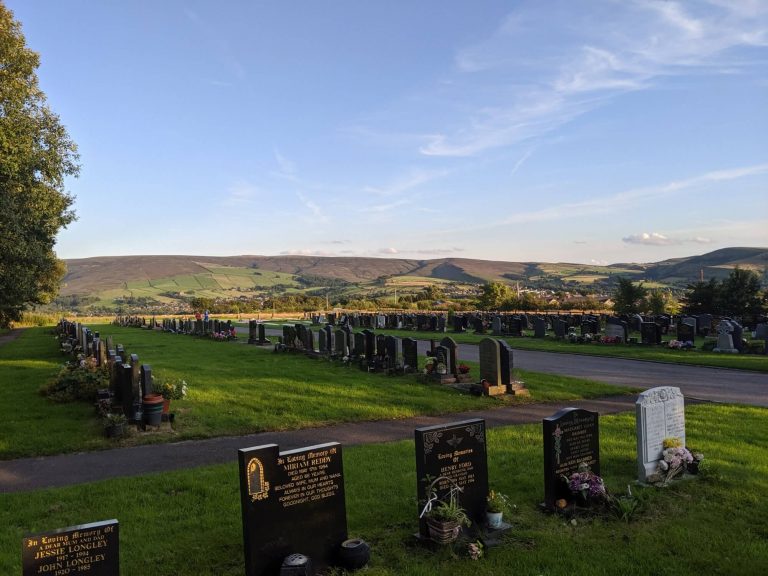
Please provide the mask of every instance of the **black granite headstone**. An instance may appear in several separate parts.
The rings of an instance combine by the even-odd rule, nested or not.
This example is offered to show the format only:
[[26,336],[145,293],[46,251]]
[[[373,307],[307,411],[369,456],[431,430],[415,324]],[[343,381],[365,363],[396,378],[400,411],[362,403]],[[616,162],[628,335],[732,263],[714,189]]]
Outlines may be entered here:
[[142,364],[140,368],[140,375],[141,387],[143,391],[144,395],[149,395],[154,393],[153,381],[151,371],[151,365]]
[[486,380],[490,386],[497,386],[502,384],[501,377],[500,354],[500,347],[499,340],[488,338],[484,338],[479,345],[479,371],[481,380]]
[[117,519],[73,526],[24,537],[22,543],[22,576],[58,575],[120,576],[119,549],[119,527]]
[[406,337],[402,339],[403,359],[403,364],[413,370],[418,370],[418,340]]
[[545,505],[551,509],[555,507],[555,502],[562,498],[569,500],[572,496],[563,477],[578,471],[579,464],[586,463],[594,474],[599,475],[600,469],[598,413],[576,408],[566,408],[543,420],[544,472]]
[[[483,525],[488,491],[487,450],[485,428],[485,421],[481,419],[469,420],[415,429],[417,492],[420,514],[427,499],[427,490],[431,481],[441,477],[449,478],[463,490],[459,496],[459,503],[472,521],[478,525]],[[451,483],[447,481],[441,481],[436,486],[438,499],[447,501]],[[420,518],[420,533],[424,538],[428,537],[426,521]]]
[[693,324],[687,323],[681,320],[677,325],[676,332],[677,340],[684,342],[694,342],[695,338],[695,327]]
[[284,558],[290,554],[299,553],[311,558],[314,569],[319,571],[336,563],[339,545],[347,539],[347,525],[341,444],[334,442],[279,453],[278,445],[273,444],[238,450],[240,486],[245,556],[246,576],[277,575]]
[[440,340],[440,345],[448,349],[449,351],[449,356],[447,368],[449,373],[455,376],[458,374],[458,362],[457,357],[458,345],[454,339],[448,336],[446,336]]
[[513,357],[513,350],[507,342],[500,339],[499,344],[500,376],[502,385],[508,385],[512,383],[513,379],[513,370],[514,366]]

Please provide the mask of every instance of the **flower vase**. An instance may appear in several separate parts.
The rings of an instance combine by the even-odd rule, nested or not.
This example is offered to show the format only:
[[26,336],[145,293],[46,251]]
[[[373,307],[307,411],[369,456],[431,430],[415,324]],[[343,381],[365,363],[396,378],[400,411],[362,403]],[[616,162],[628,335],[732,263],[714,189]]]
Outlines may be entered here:
[[168,414],[171,400],[169,399],[164,399],[163,405],[162,414]]
[[492,529],[497,529],[502,526],[503,512],[487,512],[486,514],[487,526]]

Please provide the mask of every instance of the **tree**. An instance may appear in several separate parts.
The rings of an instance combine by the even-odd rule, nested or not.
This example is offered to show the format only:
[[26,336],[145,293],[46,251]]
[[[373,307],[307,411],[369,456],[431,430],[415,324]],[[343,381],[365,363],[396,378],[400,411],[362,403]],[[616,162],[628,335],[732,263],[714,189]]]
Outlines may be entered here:
[[706,282],[697,282],[693,284],[689,284],[686,289],[687,291],[683,298],[683,307],[682,309],[684,314],[698,314],[702,313],[717,314],[721,313],[720,305],[721,299],[720,295],[721,287],[719,282],[715,278],[711,278]]
[[764,310],[766,297],[761,291],[760,277],[756,272],[736,267],[731,272],[728,278],[721,281],[712,278],[707,282],[698,282],[687,286],[687,292],[683,298],[684,302],[683,311],[687,314],[709,313],[717,315],[740,316],[756,316]]
[[762,312],[764,300],[761,294],[760,275],[750,270],[742,269],[737,266],[722,283],[722,287],[720,291],[722,314],[737,316],[756,316]]
[[629,279],[622,277],[617,277],[617,285],[614,291],[613,297],[614,305],[614,311],[619,314],[630,314],[637,313],[644,308],[646,298],[648,290],[643,287],[643,283],[636,285]]
[[12,12],[0,2],[0,326],[8,326],[11,321],[18,320],[26,308],[53,300],[66,269],[53,250],[56,234],[74,220],[74,212],[70,209],[74,198],[65,192],[64,177],[77,175],[79,170],[77,149],[56,114],[48,108],[44,94],[39,88],[36,72],[40,56],[26,47],[20,24],[14,20]]
[[500,310],[511,295],[509,287],[505,284],[498,282],[491,282],[483,285],[481,288],[482,293],[478,302],[478,306],[484,310]]
[[423,289],[422,298],[428,300],[441,300],[445,297],[444,293],[442,289],[439,285],[435,284],[430,284]]

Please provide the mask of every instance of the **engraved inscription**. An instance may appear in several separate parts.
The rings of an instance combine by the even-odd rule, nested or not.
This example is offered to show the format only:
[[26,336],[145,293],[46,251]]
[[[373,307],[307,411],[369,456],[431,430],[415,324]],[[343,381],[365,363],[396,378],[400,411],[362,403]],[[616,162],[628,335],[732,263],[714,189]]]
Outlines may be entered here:
[[329,467],[338,449],[330,448],[325,450],[313,451],[278,458],[277,463],[282,469],[288,481],[283,484],[275,486],[274,490],[282,507],[284,508],[334,497],[340,491],[342,480],[341,472],[329,473]]

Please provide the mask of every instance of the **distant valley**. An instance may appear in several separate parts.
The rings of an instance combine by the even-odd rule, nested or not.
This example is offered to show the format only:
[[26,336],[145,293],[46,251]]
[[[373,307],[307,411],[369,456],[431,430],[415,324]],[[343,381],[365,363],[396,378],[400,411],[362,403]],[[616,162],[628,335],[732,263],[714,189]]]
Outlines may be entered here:
[[578,292],[599,294],[609,292],[618,276],[644,282],[647,287],[664,287],[677,291],[700,278],[724,278],[736,266],[757,271],[768,284],[768,248],[726,248],[702,255],[671,259],[653,263],[618,263],[606,266],[564,263],[510,262],[457,258],[426,260],[378,258],[294,256],[116,256],[66,260],[67,270],[57,303],[60,307],[84,311],[113,310],[121,307],[174,309],[185,307],[191,298],[223,299],[228,300],[263,298],[279,294],[306,294],[331,296],[335,299],[369,298],[416,293],[431,285],[438,285],[445,294],[470,294],[487,281],[498,281],[523,289]]

